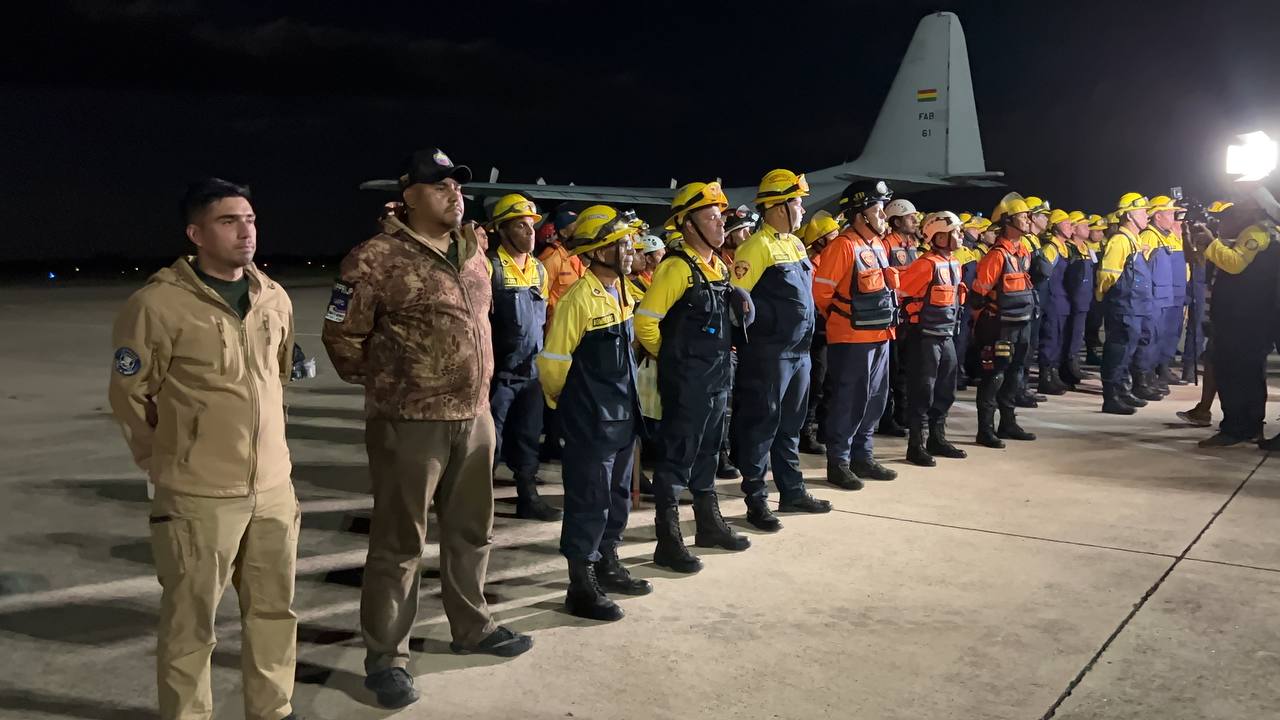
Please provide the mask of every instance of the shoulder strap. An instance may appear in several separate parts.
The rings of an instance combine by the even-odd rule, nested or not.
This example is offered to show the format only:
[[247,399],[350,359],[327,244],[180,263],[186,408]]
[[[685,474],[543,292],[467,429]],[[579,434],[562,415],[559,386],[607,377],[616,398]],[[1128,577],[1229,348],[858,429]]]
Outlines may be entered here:
[[493,252],[486,255],[492,269],[491,278],[493,292],[496,293],[503,289],[505,285],[504,272],[504,267],[497,253]]

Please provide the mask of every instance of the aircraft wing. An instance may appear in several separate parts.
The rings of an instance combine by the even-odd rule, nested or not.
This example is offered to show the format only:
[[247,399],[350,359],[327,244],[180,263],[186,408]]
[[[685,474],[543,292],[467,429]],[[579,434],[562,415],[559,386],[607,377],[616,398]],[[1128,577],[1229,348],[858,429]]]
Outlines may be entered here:
[[[535,200],[576,201],[624,206],[647,205],[669,206],[676,190],[669,188],[655,188],[532,184],[512,183],[471,183],[464,186],[463,192],[468,195],[494,197],[512,193],[519,193]],[[396,180],[372,180],[360,184],[360,189],[399,193],[400,187]]]

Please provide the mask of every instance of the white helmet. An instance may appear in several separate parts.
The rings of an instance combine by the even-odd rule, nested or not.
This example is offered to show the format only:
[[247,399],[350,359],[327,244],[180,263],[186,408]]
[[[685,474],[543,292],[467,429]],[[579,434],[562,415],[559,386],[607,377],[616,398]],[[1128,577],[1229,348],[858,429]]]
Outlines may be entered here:
[[914,215],[917,211],[914,205],[908,200],[899,198],[892,201],[884,207],[886,218],[902,217],[910,215]]
[[925,239],[932,239],[936,234],[949,232],[962,226],[960,219],[953,213],[949,211],[940,211],[929,214],[924,220],[922,228]]

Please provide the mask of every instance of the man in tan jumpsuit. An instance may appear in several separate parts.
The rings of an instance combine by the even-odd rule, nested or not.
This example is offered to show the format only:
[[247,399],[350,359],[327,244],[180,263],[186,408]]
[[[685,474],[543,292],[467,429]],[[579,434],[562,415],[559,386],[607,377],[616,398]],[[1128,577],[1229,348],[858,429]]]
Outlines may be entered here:
[[454,653],[480,652],[509,657],[528,651],[533,641],[494,623],[483,595],[493,524],[492,469],[496,434],[489,408],[489,386],[494,367],[489,317],[492,289],[483,254],[478,251],[473,225],[461,226],[463,203],[461,188],[472,176],[467,166],[456,166],[437,148],[411,155],[400,178],[404,204],[401,212],[384,219],[383,232],[355,247],[342,262],[321,335],[335,369],[344,380],[366,387],[366,444],[375,499],[361,601],[361,621],[366,647],[366,683],[383,707],[404,707],[419,698],[408,670],[410,633],[418,612],[421,557],[426,546],[427,509],[434,498],[440,527],[440,569],[444,608],[451,626]]
[[300,512],[291,481],[291,464],[285,436],[283,385],[290,380],[293,339],[292,305],[284,290],[251,264],[256,247],[255,218],[247,189],[213,178],[191,186],[185,201],[188,237],[197,248],[196,257],[184,257],[153,275],[146,286],[132,295],[118,315],[113,332],[115,355],[109,390],[110,405],[135,459],[157,488],[150,509],[151,545],[162,592],[157,654],[158,697],[161,720],[207,720],[213,713],[210,673],[216,609],[229,582],[237,588],[243,628],[242,658],[245,716],[251,720],[291,720],[296,650],[296,615],[291,610]]

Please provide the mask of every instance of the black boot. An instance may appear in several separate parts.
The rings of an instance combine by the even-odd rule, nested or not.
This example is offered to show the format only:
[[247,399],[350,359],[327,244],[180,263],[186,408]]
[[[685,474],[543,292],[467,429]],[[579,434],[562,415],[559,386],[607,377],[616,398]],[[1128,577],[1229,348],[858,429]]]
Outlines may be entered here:
[[1014,402],[1016,406],[1030,409],[1039,407],[1039,402],[1035,396],[1027,390],[1023,389],[1016,394]]
[[1163,399],[1163,395],[1150,386],[1147,373],[1140,371],[1133,371],[1133,395],[1142,400],[1149,401],[1158,401]]
[[798,512],[814,514],[831,512],[832,506],[829,501],[819,499],[804,490],[796,495],[781,497],[779,504],[779,512]]
[[595,565],[587,560],[569,560],[569,569],[570,583],[564,604],[567,611],[573,616],[600,621],[619,621],[624,615],[623,610],[602,591],[598,582]]
[[801,433],[799,449],[801,453],[810,454],[824,455],[826,451],[825,445],[818,440],[818,432],[816,424],[808,424]]
[[1092,379],[1092,374],[1084,370],[1080,362],[1078,357],[1073,356],[1068,358],[1065,364],[1065,371],[1076,381],[1072,384],[1078,384],[1085,380]]
[[980,408],[978,412],[979,420],[979,427],[976,439],[977,443],[986,447],[997,449],[1005,448],[1005,444],[996,433],[994,420],[995,410],[985,410]]
[[1259,448],[1265,451],[1273,451],[1280,450],[1280,434],[1277,435],[1269,439],[1264,439],[1259,442]]
[[746,520],[757,529],[768,532],[778,532],[782,527],[781,522],[772,511],[765,497],[761,495],[747,497],[745,501],[747,508]]
[[1097,348],[1088,348],[1086,352],[1085,364],[1097,367],[1102,365],[1102,357],[1101,350]]
[[936,461],[925,448],[924,430],[921,423],[914,421],[909,428],[909,438],[906,459],[913,464],[924,467],[936,467]]
[[1159,367],[1161,386],[1166,389],[1170,386],[1182,386],[1188,383],[1180,377],[1174,376],[1171,369],[1168,365],[1163,365]]
[[548,503],[538,494],[535,480],[518,480],[517,517],[521,519],[536,520],[545,522],[558,521],[562,519],[562,512]]
[[702,562],[688,550],[684,543],[681,530],[678,507],[658,508],[656,514],[656,526],[657,544],[654,555],[654,564],[681,573],[696,573],[702,569]]
[[827,481],[834,486],[847,490],[855,491],[863,489],[863,483],[852,470],[848,462],[833,463],[828,459],[827,472]]
[[1118,397],[1125,403],[1136,408],[1141,408],[1147,406],[1147,401],[1135,396],[1132,391],[1132,376],[1125,373],[1117,387]]
[[966,459],[968,453],[948,442],[945,434],[946,420],[944,419],[930,420],[929,425],[929,432],[926,449],[932,456],[954,459]]
[[1016,414],[1014,410],[1007,411],[1002,409],[1000,413],[1000,421],[997,434],[1000,438],[1022,441],[1034,441],[1036,438],[1035,434],[1026,431],[1019,426],[1016,420]]
[[1102,408],[1102,413],[1121,415],[1132,415],[1136,413],[1136,409],[1124,401],[1119,390],[1114,384],[1104,382],[1103,387],[1104,400]]
[[720,479],[735,479],[741,477],[740,472],[730,461],[728,452],[722,449],[719,454],[718,466],[716,472],[716,477]]
[[907,434],[906,428],[899,424],[891,414],[886,414],[881,420],[876,431],[877,434],[896,437],[905,437]]
[[979,383],[976,401],[978,420],[978,430],[975,441],[980,445],[991,448],[1002,449],[1006,445],[996,436],[994,419],[995,415],[996,398],[1003,384],[1001,377],[998,375],[985,378]]
[[607,592],[635,596],[647,595],[652,592],[652,585],[646,580],[633,578],[626,567],[620,561],[616,547],[610,547],[601,549],[601,559],[595,563],[595,572],[598,583],[602,590]]
[[696,528],[695,546],[706,548],[717,547],[732,551],[741,551],[750,547],[750,540],[736,533],[725,521],[721,513],[716,492],[697,494],[694,498],[694,508]]
[[957,391],[963,391],[967,390],[970,383],[970,381],[967,373],[961,369],[958,369],[957,374]]
[[867,458],[865,459],[855,459],[851,461],[850,467],[854,474],[861,479],[881,481],[891,481],[896,479],[897,475],[896,471],[885,467],[873,458]]
[[1057,376],[1056,369],[1041,365],[1038,386],[1039,392],[1046,395],[1062,395],[1066,393],[1066,387],[1058,380]]

